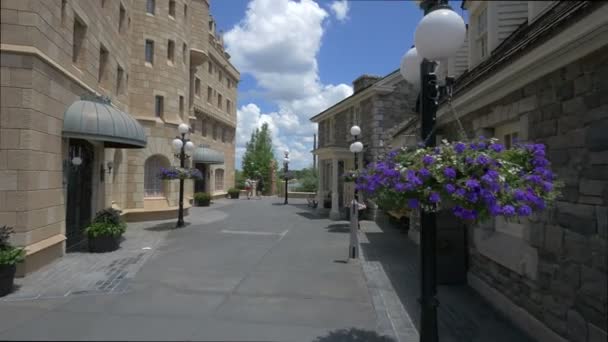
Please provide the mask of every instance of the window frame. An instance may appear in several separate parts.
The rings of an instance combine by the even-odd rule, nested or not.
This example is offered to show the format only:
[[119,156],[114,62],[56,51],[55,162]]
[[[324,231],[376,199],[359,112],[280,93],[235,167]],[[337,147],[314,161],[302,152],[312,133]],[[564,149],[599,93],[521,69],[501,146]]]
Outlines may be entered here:
[[[84,65],[85,61],[86,51],[86,40],[88,28],[82,19],[75,15],[73,22],[73,30],[72,35],[73,39],[72,46],[72,63],[80,68]],[[77,31],[77,27],[82,27]],[[77,39],[77,34],[80,39]]]
[[98,83],[102,86],[104,86],[105,80],[107,75],[106,74],[108,69],[108,65],[110,61],[109,51],[108,50],[104,45],[100,43],[99,51],[99,55],[98,78]]
[[175,41],[170,39],[168,39],[167,46],[167,61],[172,65],[174,64],[175,56]]
[[195,85],[194,90],[196,97],[200,97],[201,86],[201,82],[200,78],[196,77],[195,78]]
[[146,14],[151,15],[155,15],[156,13],[156,7],[155,0],[147,0],[146,3]]
[[217,191],[222,191],[224,190],[224,186],[225,170],[221,168],[214,170],[214,190]]
[[144,164],[144,198],[165,198],[166,196],[163,182],[158,176],[161,167],[169,167],[169,164],[164,156],[156,154],[158,155],[153,155],[147,158]]
[[155,95],[155,118],[158,118],[163,119],[164,117],[164,96],[160,95]]
[[124,92],[124,84],[123,86],[124,79],[124,75],[125,73],[123,68],[119,65],[117,65],[116,85],[116,94],[121,96]]
[[172,18],[173,19],[175,19],[176,15],[176,1],[174,0],[169,0],[168,16]]
[[[154,40],[150,39],[145,39],[145,44],[144,50],[145,58],[145,62],[151,64],[149,65],[154,65],[154,52],[155,44]],[[147,49],[150,47],[150,50]]]

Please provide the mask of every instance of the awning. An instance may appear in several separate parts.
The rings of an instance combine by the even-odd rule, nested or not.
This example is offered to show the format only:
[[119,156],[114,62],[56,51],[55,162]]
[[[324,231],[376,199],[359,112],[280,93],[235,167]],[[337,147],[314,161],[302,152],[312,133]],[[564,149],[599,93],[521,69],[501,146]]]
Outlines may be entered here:
[[103,142],[105,147],[114,148],[146,148],[147,140],[144,129],[139,122],[128,114],[117,109],[111,105],[109,99],[101,97],[84,96],[81,100],[75,102],[68,107],[64,113],[63,132],[63,137],[91,140]]
[[212,164],[224,164],[224,154],[221,152],[212,149],[205,145],[201,145],[195,149],[192,158],[193,163]]

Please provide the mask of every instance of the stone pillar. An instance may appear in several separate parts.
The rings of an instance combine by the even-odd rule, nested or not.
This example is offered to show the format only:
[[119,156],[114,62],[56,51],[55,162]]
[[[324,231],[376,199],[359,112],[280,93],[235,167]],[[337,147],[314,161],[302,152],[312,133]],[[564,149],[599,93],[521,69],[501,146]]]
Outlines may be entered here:
[[331,188],[332,193],[331,197],[332,203],[330,214],[330,219],[335,220],[340,220],[339,204],[338,181],[338,174],[339,168],[338,164],[339,160],[335,157],[332,161],[332,190]]
[[319,160],[318,169],[318,182],[317,197],[317,201],[318,205],[316,210],[321,211],[323,210],[324,194],[325,190],[324,185],[324,181],[325,165],[324,160]]

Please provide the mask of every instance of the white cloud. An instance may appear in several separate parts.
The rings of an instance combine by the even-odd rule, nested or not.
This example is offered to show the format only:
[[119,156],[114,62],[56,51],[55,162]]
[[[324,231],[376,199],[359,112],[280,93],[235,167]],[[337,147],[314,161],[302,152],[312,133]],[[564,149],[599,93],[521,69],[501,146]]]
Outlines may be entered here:
[[347,1],[345,0],[340,0],[338,1],[334,1],[331,5],[330,7],[339,21],[345,21],[347,18],[349,9],[349,5]]
[[[324,32],[323,22],[329,17],[327,11],[311,0],[251,0],[243,20],[224,35],[226,47],[231,56],[231,61],[243,73],[249,73],[256,79],[258,86],[262,89],[266,99],[278,106],[276,111],[265,113],[253,102],[241,107],[238,111],[237,146],[237,162],[239,166],[245,144],[249,139],[252,131],[266,121],[272,130],[274,146],[279,158],[285,148],[290,148],[294,168],[306,167],[311,164],[312,135],[316,132],[316,124],[310,123],[309,118],[353,93],[352,87],[347,84],[323,84],[319,78],[317,58]],[[348,4],[344,1],[336,1],[331,7],[338,18],[346,18],[348,11]]]

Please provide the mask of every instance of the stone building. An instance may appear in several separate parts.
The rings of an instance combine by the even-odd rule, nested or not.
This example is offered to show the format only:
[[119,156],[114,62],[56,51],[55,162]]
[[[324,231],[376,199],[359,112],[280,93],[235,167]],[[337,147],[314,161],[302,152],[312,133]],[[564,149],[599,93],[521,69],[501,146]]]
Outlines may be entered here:
[[177,134],[177,125],[184,122],[192,126],[190,137],[197,147],[190,162],[204,172],[205,180],[196,182],[186,181],[186,202],[195,191],[207,191],[220,196],[234,183],[234,166],[237,86],[240,74],[230,63],[210,12],[209,0],[78,0],[9,0],[1,2],[0,51],[1,94],[0,109],[0,223],[15,227],[14,244],[26,247],[27,259],[19,268],[19,274],[30,272],[60,256],[83,241],[82,231],[96,211],[109,206],[120,208],[128,220],[149,219],[175,216],[177,205],[177,182],[158,180],[159,167],[179,164],[171,148],[171,141]]
[[[459,139],[455,116],[462,122],[469,138],[476,136],[495,137],[508,146],[516,142],[533,142],[545,144],[552,167],[559,179],[565,182],[565,188],[555,207],[543,214],[517,223],[497,219],[478,226],[463,227],[469,236],[464,248],[468,250],[467,283],[531,336],[540,341],[607,342],[608,272],[608,96],[608,3],[587,1],[463,1],[462,8],[469,12],[468,43],[462,48],[467,54],[459,54],[443,65],[448,67],[437,72],[456,76],[451,107],[447,101],[441,103],[437,114],[438,138]],[[413,121],[392,133],[394,148],[406,143],[408,136],[418,142],[420,127]],[[416,241],[417,224],[410,226],[410,236]]]
[[354,169],[354,157],[348,148],[353,140],[349,129],[354,125],[360,126],[361,134],[358,138],[364,145],[364,149],[359,158],[358,168],[362,168],[367,163],[376,161],[384,149],[383,133],[409,115],[415,115],[413,108],[415,107],[416,95],[411,86],[403,80],[397,70],[384,77],[362,75],[353,82],[354,93],[350,96],[311,118],[312,122],[318,123],[318,145],[313,152],[318,160],[319,187],[317,192],[319,208],[322,209],[325,198],[331,197],[331,204],[330,217],[335,220],[341,217],[345,203],[349,202],[352,191],[345,191],[345,186],[342,176],[345,172]]

